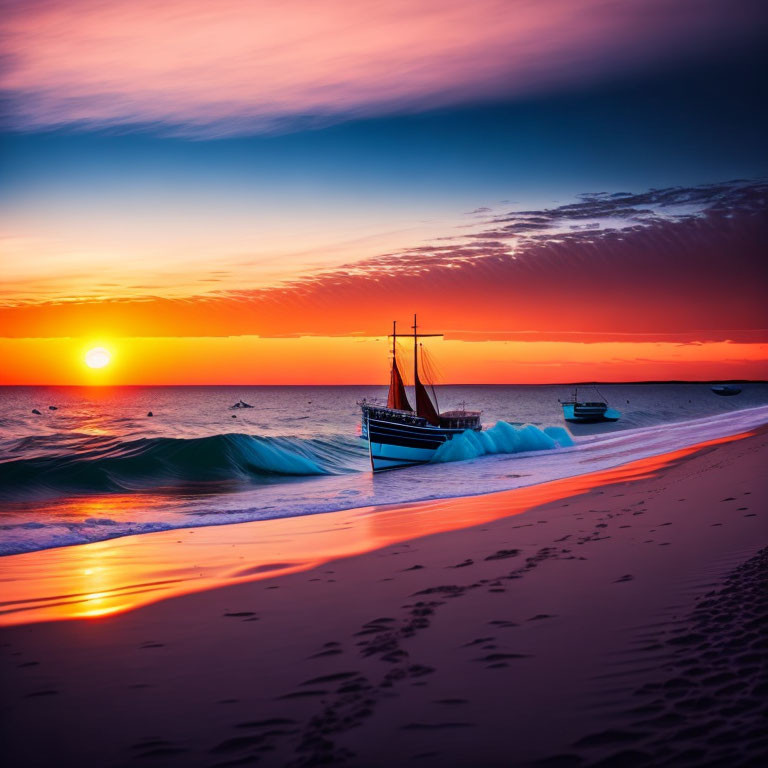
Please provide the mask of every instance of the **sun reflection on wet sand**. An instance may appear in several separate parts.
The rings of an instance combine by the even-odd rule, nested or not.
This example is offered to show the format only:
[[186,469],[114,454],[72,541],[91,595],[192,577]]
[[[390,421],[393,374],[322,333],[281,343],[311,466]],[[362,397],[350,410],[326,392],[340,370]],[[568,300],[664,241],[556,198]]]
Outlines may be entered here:
[[[306,570],[334,559],[356,555],[410,539],[485,523],[503,517],[518,514],[537,506],[611,484],[648,478],[664,467],[708,447],[739,440],[752,432],[713,440],[604,471],[493,494],[387,507],[368,507],[318,515],[151,533],[0,558],[0,581],[3,599],[0,603],[0,624],[6,625],[65,619],[99,619],[173,596],[208,589],[234,582],[256,580]],[[94,505],[106,509],[111,504],[109,495],[91,501]]]

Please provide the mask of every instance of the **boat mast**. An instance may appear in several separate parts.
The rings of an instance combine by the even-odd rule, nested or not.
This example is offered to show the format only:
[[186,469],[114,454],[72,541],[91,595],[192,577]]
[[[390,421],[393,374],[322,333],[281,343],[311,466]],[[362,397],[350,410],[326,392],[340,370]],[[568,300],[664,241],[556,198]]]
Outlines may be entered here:
[[395,364],[396,356],[396,320],[393,320],[393,336],[392,334],[393,340],[392,347],[393,365]]
[[412,327],[413,328],[414,342],[414,385],[415,387],[418,380],[418,346],[417,323],[417,316],[414,312],[414,323]]

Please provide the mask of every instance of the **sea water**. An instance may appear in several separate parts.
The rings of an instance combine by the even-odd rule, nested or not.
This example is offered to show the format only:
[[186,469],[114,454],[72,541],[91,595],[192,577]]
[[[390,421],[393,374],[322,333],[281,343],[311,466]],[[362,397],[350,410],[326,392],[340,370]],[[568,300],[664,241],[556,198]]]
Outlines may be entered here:
[[[0,554],[10,554],[173,528],[241,522],[503,490],[604,469],[699,442],[741,432],[768,423],[768,383],[750,383],[735,397],[717,397],[706,384],[600,385],[600,392],[623,416],[615,424],[565,425],[559,401],[571,398],[569,386],[447,386],[436,388],[442,410],[455,408],[460,402],[483,412],[484,433],[467,433],[440,448],[431,464],[372,476],[365,442],[360,439],[360,400],[386,397],[386,388],[373,386],[315,387],[0,387]],[[585,388],[580,396],[594,400],[597,393]],[[253,408],[231,408],[242,399]]]

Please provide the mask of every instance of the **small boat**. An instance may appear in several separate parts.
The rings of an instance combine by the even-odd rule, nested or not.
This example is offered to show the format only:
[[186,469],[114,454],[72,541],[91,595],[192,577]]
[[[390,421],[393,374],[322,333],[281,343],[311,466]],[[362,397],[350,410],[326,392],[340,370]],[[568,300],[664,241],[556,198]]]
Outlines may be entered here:
[[742,390],[738,387],[730,385],[716,385],[711,387],[711,391],[717,395],[724,396],[732,396],[740,394]]
[[236,403],[234,405],[230,406],[230,409],[253,408],[255,406],[248,404],[241,399]]
[[481,412],[466,410],[463,406],[458,410],[439,412],[434,387],[431,395],[419,376],[419,354],[422,350],[418,339],[443,334],[419,334],[416,315],[414,315],[413,334],[399,334],[414,340],[414,383],[415,409],[409,402],[397,357],[397,325],[393,322],[391,379],[386,406],[364,400],[359,403],[362,410],[361,437],[368,441],[371,465],[374,472],[428,463],[443,444],[466,430],[480,431],[482,426],[480,422]]
[[573,399],[569,401],[561,401],[565,420],[572,423],[616,422],[621,416],[620,412],[609,407],[606,401],[578,401],[578,390],[574,388]]

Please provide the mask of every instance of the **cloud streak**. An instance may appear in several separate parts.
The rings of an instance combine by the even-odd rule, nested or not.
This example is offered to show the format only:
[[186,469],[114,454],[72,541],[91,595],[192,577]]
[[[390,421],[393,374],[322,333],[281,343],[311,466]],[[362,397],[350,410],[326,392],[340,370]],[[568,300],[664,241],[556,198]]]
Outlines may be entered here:
[[709,46],[737,45],[758,33],[762,16],[759,4],[749,0],[624,0],[619,4],[595,0],[425,0],[350,3],[344,0],[170,0],[160,3],[150,0],[5,0],[1,6],[4,16],[4,63],[0,85],[10,106],[9,118],[16,127],[37,128],[72,125],[84,127],[149,126],[182,135],[218,136],[282,130],[362,116],[411,111],[499,97],[520,96],[576,86],[694,56]]
[[[465,340],[654,341],[687,344],[715,341],[768,342],[768,312],[765,301],[768,268],[764,251],[768,236],[768,182],[756,181],[648,191],[642,194],[589,195],[574,204],[536,211],[515,211],[489,217],[476,231],[440,242],[357,262],[266,289],[216,292],[180,299],[146,296],[131,300],[15,304],[0,308],[0,326],[5,336],[83,336],[96,329],[111,336],[344,335],[376,335],[389,328],[392,318],[406,318],[416,309],[427,323]],[[574,221],[596,221],[601,225],[590,230],[571,230]]]

